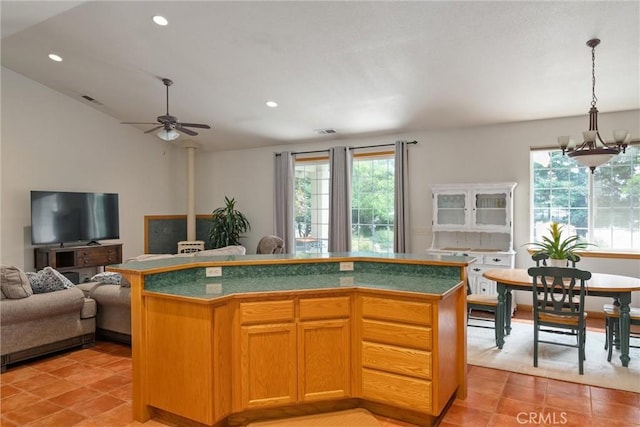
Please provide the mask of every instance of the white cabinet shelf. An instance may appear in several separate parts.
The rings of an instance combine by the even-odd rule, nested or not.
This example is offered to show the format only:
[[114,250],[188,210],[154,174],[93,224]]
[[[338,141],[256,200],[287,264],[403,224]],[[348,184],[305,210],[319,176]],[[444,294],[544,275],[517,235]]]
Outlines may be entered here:
[[470,288],[474,294],[496,295],[496,283],[483,277],[484,271],[494,268],[514,268],[515,252],[513,248],[513,192],[516,186],[514,181],[504,183],[442,184],[432,185],[433,215],[432,223],[433,239],[429,252],[470,255],[476,257],[476,262],[467,268]]

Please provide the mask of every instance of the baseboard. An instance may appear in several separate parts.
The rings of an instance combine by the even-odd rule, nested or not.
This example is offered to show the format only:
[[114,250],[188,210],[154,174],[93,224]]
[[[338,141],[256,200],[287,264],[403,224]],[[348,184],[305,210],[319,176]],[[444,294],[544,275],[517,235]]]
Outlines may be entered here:
[[88,348],[93,346],[95,343],[95,334],[91,333],[59,341],[38,346],[31,348],[3,355],[0,358],[2,372],[5,372],[8,365],[24,361],[30,359],[46,355],[64,350],[72,349],[76,347]]
[[96,337],[100,339],[119,342],[124,344],[131,345],[131,335],[121,333],[113,331],[97,328],[96,331]]

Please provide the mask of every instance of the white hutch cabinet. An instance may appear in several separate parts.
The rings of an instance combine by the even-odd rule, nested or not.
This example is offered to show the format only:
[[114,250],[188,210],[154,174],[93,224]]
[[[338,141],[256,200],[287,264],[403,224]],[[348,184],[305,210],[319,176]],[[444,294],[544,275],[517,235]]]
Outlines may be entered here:
[[482,275],[487,269],[498,268],[514,268],[515,252],[513,248],[513,191],[517,184],[513,182],[502,183],[440,184],[432,185],[433,215],[432,225],[433,239],[429,252],[455,254],[464,254],[476,257],[477,262],[468,266],[468,277],[472,293],[497,295],[495,282],[485,279]]

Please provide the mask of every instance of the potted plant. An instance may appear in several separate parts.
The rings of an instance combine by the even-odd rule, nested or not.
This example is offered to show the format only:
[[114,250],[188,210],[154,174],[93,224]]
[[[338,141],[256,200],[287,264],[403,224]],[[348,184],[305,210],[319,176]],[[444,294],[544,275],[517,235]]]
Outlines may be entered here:
[[535,249],[533,253],[534,256],[541,253],[545,253],[549,258],[550,265],[561,266],[566,266],[566,260],[576,260],[577,255],[575,251],[583,250],[590,246],[594,246],[593,244],[579,241],[580,237],[577,235],[573,235],[563,238],[562,235],[564,227],[556,222],[552,222],[549,227],[549,235],[542,236],[542,241],[538,242],[530,242],[525,245],[532,245]]
[[225,206],[216,209],[212,212],[211,219],[211,226],[209,234],[209,238],[213,249],[234,245],[241,245],[239,239],[245,236],[240,235],[251,228],[248,220],[244,214],[235,208],[236,202],[234,198],[230,199],[225,195]]

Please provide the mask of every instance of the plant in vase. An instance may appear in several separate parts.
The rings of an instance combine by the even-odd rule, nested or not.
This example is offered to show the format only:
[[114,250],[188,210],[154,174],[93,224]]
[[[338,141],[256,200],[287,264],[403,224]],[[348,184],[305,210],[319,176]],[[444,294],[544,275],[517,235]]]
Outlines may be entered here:
[[225,196],[225,206],[216,209],[212,212],[211,219],[211,226],[209,236],[212,249],[220,248],[233,245],[241,245],[239,239],[243,237],[241,234],[251,229],[249,221],[244,214],[235,208],[236,201]]
[[527,243],[524,245],[532,245],[534,250],[533,256],[543,253],[549,257],[550,265],[559,266],[566,266],[566,260],[576,261],[577,257],[576,251],[583,250],[590,246],[596,246],[590,243],[581,242],[579,235],[572,235],[565,238],[562,237],[564,226],[554,222],[549,225],[549,235],[543,236],[541,241]]

